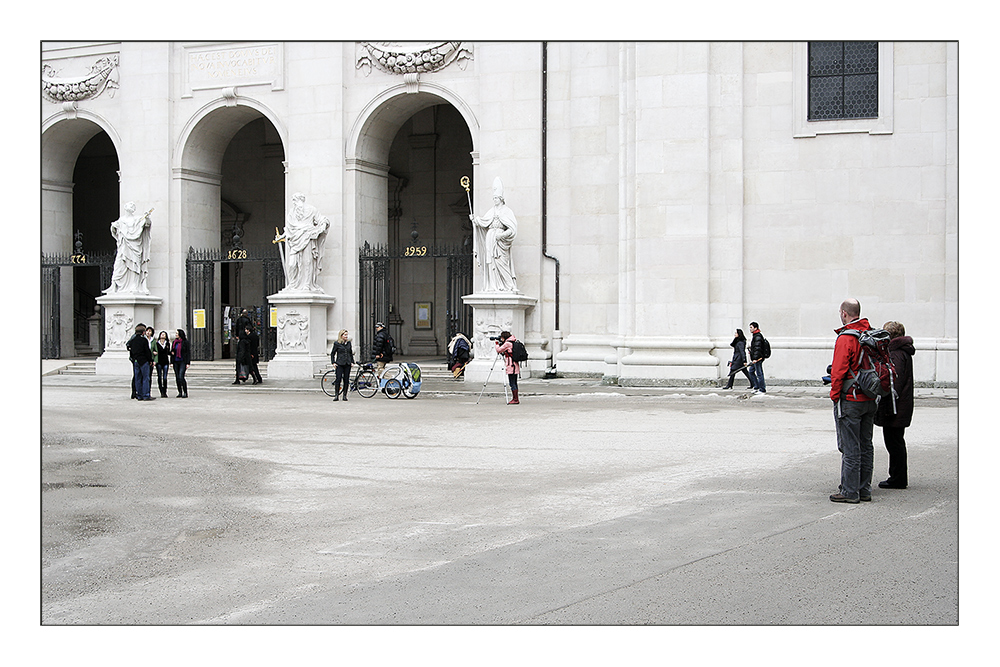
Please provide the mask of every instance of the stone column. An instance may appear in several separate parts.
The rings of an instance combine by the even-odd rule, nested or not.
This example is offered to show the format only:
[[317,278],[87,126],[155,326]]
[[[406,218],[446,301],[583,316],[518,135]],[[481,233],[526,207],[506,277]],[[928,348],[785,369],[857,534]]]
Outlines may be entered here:
[[[494,342],[488,338],[499,336],[500,332],[505,330],[509,331],[518,339],[524,342],[525,332],[524,327],[526,311],[536,305],[537,299],[519,293],[503,292],[489,292],[467,295],[462,297],[464,304],[474,307],[472,340],[474,357],[465,368],[466,383],[486,383],[488,378],[490,383],[501,385],[506,382],[503,360],[497,360]],[[522,367],[522,376],[527,377],[527,368]]]
[[163,302],[162,298],[147,294],[116,293],[106,294],[96,298],[96,302],[105,309],[105,348],[103,353],[95,362],[95,374],[102,375],[131,376],[134,371],[125,346],[134,333],[135,326],[141,323],[155,328],[153,317],[153,310]]
[[275,357],[268,363],[266,376],[270,379],[309,379],[329,363],[329,351],[327,347],[327,311],[336,301],[335,297],[323,293],[283,290],[267,298],[277,308],[277,347]]

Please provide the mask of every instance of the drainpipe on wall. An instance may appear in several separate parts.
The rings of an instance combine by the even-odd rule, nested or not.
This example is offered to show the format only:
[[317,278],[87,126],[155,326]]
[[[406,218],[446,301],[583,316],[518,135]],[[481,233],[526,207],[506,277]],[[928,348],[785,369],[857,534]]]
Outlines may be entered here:
[[546,377],[555,377],[556,357],[561,350],[562,342],[562,335],[560,329],[560,263],[557,258],[548,254],[547,247],[547,42],[542,42],[541,115],[542,130],[541,151],[541,216],[542,238],[542,256],[555,262],[555,272],[554,276],[555,290],[554,329],[552,336],[551,356],[551,367],[546,373]]

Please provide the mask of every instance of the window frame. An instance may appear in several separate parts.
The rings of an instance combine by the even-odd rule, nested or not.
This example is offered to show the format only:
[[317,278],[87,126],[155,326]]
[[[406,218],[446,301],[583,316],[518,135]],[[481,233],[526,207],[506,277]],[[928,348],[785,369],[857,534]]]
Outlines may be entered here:
[[794,42],[793,47],[793,133],[794,138],[807,138],[829,134],[866,133],[876,135],[893,134],[893,42],[878,42],[878,118],[820,120],[809,120],[808,115],[809,75],[808,42]]

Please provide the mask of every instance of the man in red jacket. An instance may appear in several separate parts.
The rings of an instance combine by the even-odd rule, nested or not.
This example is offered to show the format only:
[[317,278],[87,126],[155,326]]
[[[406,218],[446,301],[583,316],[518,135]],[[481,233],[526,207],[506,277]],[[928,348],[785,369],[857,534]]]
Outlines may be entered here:
[[866,331],[871,328],[867,319],[860,318],[861,306],[857,300],[849,299],[841,304],[839,313],[843,326],[835,331],[838,335],[835,345],[831,374],[831,385],[830,396],[834,404],[834,410],[838,448],[842,455],[841,481],[838,493],[830,496],[830,501],[856,504],[862,501],[870,501],[874,454],[873,443],[874,417],[876,410],[876,402],[861,391],[851,380],[858,371],[861,361],[861,347],[858,338],[853,335],[839,335],[846,330]]

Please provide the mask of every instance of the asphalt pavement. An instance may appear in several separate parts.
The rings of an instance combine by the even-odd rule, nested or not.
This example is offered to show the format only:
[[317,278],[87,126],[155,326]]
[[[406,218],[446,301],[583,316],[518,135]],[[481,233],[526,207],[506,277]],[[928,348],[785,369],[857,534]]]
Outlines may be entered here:
[[[958,615],[958,403],[955,389],[919,389],[914,421],[907,433],[911,486],[904,490],[873,489],[873,502],[844,506],[828,501],[840,478],[831,404],[821,387],[771,387],[767,395],[707,388],[621,388],[590,379],[522,379],[520,406],[507,406],[499,384],[486,389],[443,378],[428,379],[415,399],[356,396],[336,404],[311,380],[234,387],[221,378],[192,379],[188,399],[129,400],[127,381],[108,377],[48,375],[41,381],[42,625],[672,625],[956,625]],[[887,457],[876,429],[876,480],[886,476]]]

